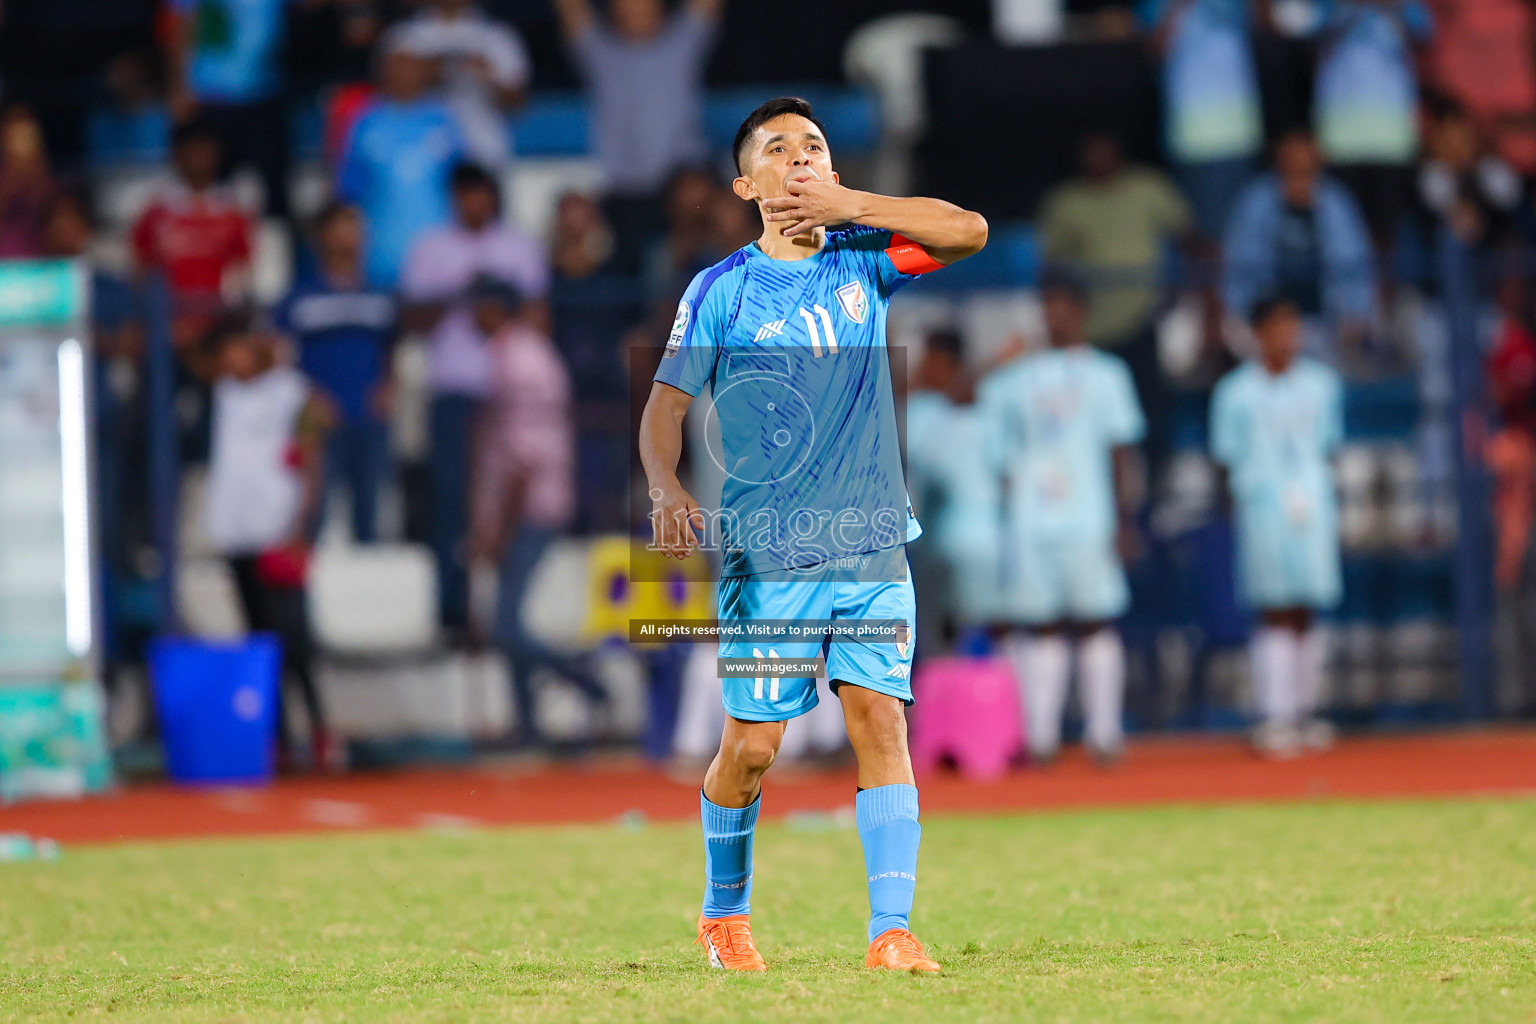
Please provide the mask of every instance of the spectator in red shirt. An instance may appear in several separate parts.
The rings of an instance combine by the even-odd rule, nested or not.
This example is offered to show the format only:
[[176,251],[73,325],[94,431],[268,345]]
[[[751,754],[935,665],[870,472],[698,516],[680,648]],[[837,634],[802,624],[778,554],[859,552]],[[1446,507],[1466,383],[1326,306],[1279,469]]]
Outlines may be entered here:
[[242,277],[252,257],[252,219],[218,178],[223,152],[220,138],[208,122],[195,119],[178,126],[172,136],[172,167],[175,175],[157,191],[133,227],[131,244],[140,269],[164,273],[173,301],[173,344],[185,355],[219,311],[242,300],[245,287]]

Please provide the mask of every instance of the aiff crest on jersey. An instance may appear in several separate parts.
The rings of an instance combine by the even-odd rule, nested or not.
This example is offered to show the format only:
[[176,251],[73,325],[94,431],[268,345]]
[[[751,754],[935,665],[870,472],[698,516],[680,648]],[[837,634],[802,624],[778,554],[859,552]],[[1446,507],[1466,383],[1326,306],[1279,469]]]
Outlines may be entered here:
[[862,324],[868,312],[868,305],[865,293],[860,282],[855,280],[836,288],[834,293],[846,315],[855,322]]

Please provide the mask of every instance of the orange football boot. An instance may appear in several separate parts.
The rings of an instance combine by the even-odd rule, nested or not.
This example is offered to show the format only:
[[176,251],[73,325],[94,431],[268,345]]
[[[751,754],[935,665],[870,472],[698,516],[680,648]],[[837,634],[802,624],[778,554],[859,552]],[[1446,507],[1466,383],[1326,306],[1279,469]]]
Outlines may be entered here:
[[698,921],[698,937],[694,945],[703,945],[706,949],[711,967],[731,970],[750,971],[766,971],[766,963],[756,948],[751,935],[748,915],[742,914],[713,919],[701,915]]
[[871,968],[885,968],[916,973],[936,973],[941,971],[941,966],[927,956],[922,946],[909,930],[897,928],[885,931],[871,943],[866,958],[866,967]]

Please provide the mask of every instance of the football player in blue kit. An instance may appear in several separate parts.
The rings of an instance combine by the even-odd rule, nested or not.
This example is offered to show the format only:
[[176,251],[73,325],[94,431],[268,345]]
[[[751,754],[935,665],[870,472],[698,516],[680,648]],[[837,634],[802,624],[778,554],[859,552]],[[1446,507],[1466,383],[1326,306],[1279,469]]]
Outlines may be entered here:
[[1212,456],[1225,470],[1235,512],[1241,593],[1262,618],[1251,642],[1251,663],[1256,701],[1262,721],[1254,736],[1256,750],[1268,756],[1291,756],[1306,747],[1323,748],[1332,742],[1332,727],[1316,716],[1321,697],[1324,636],[1315,623],[1316,612],[1336,606],[1342,596],[1338,510],[1331,458],[1343,439],[1343,386],[1337,371],[1320,362],[1300,355],[1302,326],[1299,309],[1287,299],[1279,298],[1257,302],[1249,314],[1259,353],[1221,379],[1212,397],[1210,436]]
[[[743,121],[735,139],[736,195],[760,207],[763,235],[695,278],[682,297],[641,423],[639,447],[650,490],[656,547],[672,557],[688,557],[703,539],[723,552],[717,616],[723,630],[763,621],[827,624],[824,635],[773,642],[721,635],[720,657],[813,658],[821,654],[858,760],[857,824],[865,854],[870,906],[866,966],[929,972],[940,970],[909,930],[919,838],[917,793],[907,748],[904,705],[909,704],[914,602],[904,545],[919,534],[903,481],[885,330],[888,299],[905,282],[979,251],[988,229],[982,216],[937,199],[884,197],[843,187],[833,167],[826,132],[804,100],[783,97],[763,104]],[[713,967],[765,970],[749,927],[753,837],[763,775],[775,759],[787,722],[817,702],[813,677],[724,678],[727,718],[719,752],[708,769],[700,798],[706,853],[706,890],[697,933]],[[718,516],[708,516],[677,479],[684,414],[707,386],[719,421],[725,482]],[[902,623],[905,634],[827,643],[838,621]]]

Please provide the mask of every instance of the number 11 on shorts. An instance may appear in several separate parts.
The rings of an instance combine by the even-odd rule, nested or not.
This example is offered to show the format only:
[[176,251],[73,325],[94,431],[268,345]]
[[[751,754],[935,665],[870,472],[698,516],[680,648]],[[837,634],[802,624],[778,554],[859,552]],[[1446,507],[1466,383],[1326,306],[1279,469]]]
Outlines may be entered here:
[[[774,701],[779,700],[780,686],[780,677],[767,677],[769,681],[769,700]],[[762,700],[763,694],[765,677],[756,677],[754,681],[754,699]],[[764,654],[755,647],[752,652],[754,658],[761,660]],[[771,649],[768,652],[768,657],[776,659],[779,657],[777,650]]]

